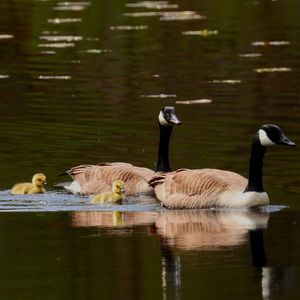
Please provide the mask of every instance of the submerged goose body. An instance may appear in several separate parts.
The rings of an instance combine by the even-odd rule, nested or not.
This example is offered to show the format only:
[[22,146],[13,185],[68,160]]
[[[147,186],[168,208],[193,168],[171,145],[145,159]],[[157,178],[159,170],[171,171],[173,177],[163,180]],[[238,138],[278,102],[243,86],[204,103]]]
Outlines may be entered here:
[[166,174],[156,175],[149,181],[150,185],[154,187],[155,193],[158,198],[164,206],[175,209],[188,208],[230,207],[231,208],[245,208],[266,205],[269,203],[269,198],[263,187],[262,178],[263,159],[267,146],[277,145],[295,146],[295,144],[286,137],[278,126],[274,125],[263,125],[258,131],[253,140],[249,165],[249,179],[233,172],[215,169],[200,169],[192,170],[184,169]]
[[125,197],[125,193],[124,182],[120,180],[116,180],[118,181],[114,181],[112,185],[112,191],[110,192],[106,192],[99,194],[94,195],[91,200],[92,205],[93,204],[104,203],[120,203]]
[[11,194],[29,194],[44,193],[45,191],[44,186],[46,183],[46,177],[45,175],[41,173],[38,173],[34,175],[32,179],[32,183],[21,183],[15,184],[11,190]]
[[[72,177],[73,181],[70,186],[65,186],[65,189],[72,193],[77,194],[87,195],[105,192],[111,190],[111,185],[114,180],[122,180],[126,186],[126,195],[134,195],[144,193],[153,193],[153,188],[148,183],[155,173],[154,171],[147,168],[139,167],[127,163],[119,162],[114,162],[112,163],[102,163],[95,165],[82,165],[74,167],[67,171],[65,173]],[[170,171],[169,160],[168,156],[169,150],[169,143],[173,125],[181,124],[176,115],[174,107],[166,106],[160,112],[158,117],[160,133],[160,137],[158,151],[157,167],[156,171],[166,172]]]

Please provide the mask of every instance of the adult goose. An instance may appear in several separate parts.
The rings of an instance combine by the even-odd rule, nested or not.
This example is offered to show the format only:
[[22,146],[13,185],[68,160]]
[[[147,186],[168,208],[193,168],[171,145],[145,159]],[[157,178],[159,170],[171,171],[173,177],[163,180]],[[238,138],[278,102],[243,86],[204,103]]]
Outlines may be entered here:
[[[111,163],[101,163],[97,165],[82,165],[74,167],[64,173],[72,177],[73,181],[69,186],[65,186],[65,189],[72,193],[85,195],[96,194],[111,190],[112,183],[116,180],[122,180],[126,187],[126,195],[133,195],[143,193],[153,193],[153,188],[148,183],[149,179],[156,173],[148,168],[138,167],[127,163],[117,162]],[[171,106],[166,106],[159,112],[158,119],[160,134],[156,171],[159,172],[170,172],[169,157],[169,143],[173,125],[177,125],[181,124],[175,113],[175,108]]]
[[155,175],[149,182],[154,189],[157,197],[163,206],[174,209],[182,209],[218,207],[243,208],[265,205],[269,204],[269,199],[268,194],[264,191],[262,179],[263,159],[267,146],[278,145],[284,145],[294,147],[297,145],[287,138],[279,127],[275,125],[268,124],[260,127],[255,136],[252,143],[249,166],[249,176],[248,181],[245,177],[233,172],[215,169],[199,169],[194,170],[182,169],[175,172],[159,175]]

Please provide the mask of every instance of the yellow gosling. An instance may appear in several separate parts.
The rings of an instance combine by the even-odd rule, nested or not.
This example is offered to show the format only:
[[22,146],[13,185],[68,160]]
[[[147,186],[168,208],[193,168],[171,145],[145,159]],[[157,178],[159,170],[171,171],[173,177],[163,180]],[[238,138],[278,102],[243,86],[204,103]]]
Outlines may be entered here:
[[96,204],[108,202],[113,203],[120,203],[125,197],[125,193],[124,182],[120,180],[116,180],[118,181],[114,181],[112,185],[112,191],[110,192],[106,192],[99,194],[94,195],[92,198],[91,202],[92,204]]
[[45,175],[41,173],[38,173],[34,175],[32,179],[32,183],[19,183],[14,185],[11,191],[11,194],[29,194],[44,193],[45,191],[44,186],[46,183],[46,177]]

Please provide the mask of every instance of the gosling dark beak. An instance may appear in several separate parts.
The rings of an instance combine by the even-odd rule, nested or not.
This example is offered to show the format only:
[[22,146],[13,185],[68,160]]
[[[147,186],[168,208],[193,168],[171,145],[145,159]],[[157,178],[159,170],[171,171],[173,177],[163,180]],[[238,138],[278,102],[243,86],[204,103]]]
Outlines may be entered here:
[[123,188],[124,189],[120,189],[121,194],[122,193],[125,193],[125,189]]
[[279,143],[279,144],[288,146],[292,147],[296,147],[296,144],[289,139],[285,136],[283,135]]
[[47,185],[47,182],[45,180],[43,183],[43,186]]

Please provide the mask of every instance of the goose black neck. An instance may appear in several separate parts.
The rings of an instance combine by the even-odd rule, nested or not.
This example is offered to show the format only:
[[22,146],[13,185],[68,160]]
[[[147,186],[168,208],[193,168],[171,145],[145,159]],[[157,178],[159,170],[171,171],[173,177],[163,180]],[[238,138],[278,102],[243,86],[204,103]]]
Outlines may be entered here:
[[263,162],[264,156],[266,149],[264,146],[262,146],[257,136],[253,141],[252,145],[249,164],[249,173],[248,184],[245,190],[245,192],[263,192],[264,190],[262,180],[262,176]]
[[163,126],[159,123],[160,132],[160,136],[158,154],[156,169],[156,171],[167,172],[171,171],[169,163],[169,144],[170,138],[172,131],[173,126]]

